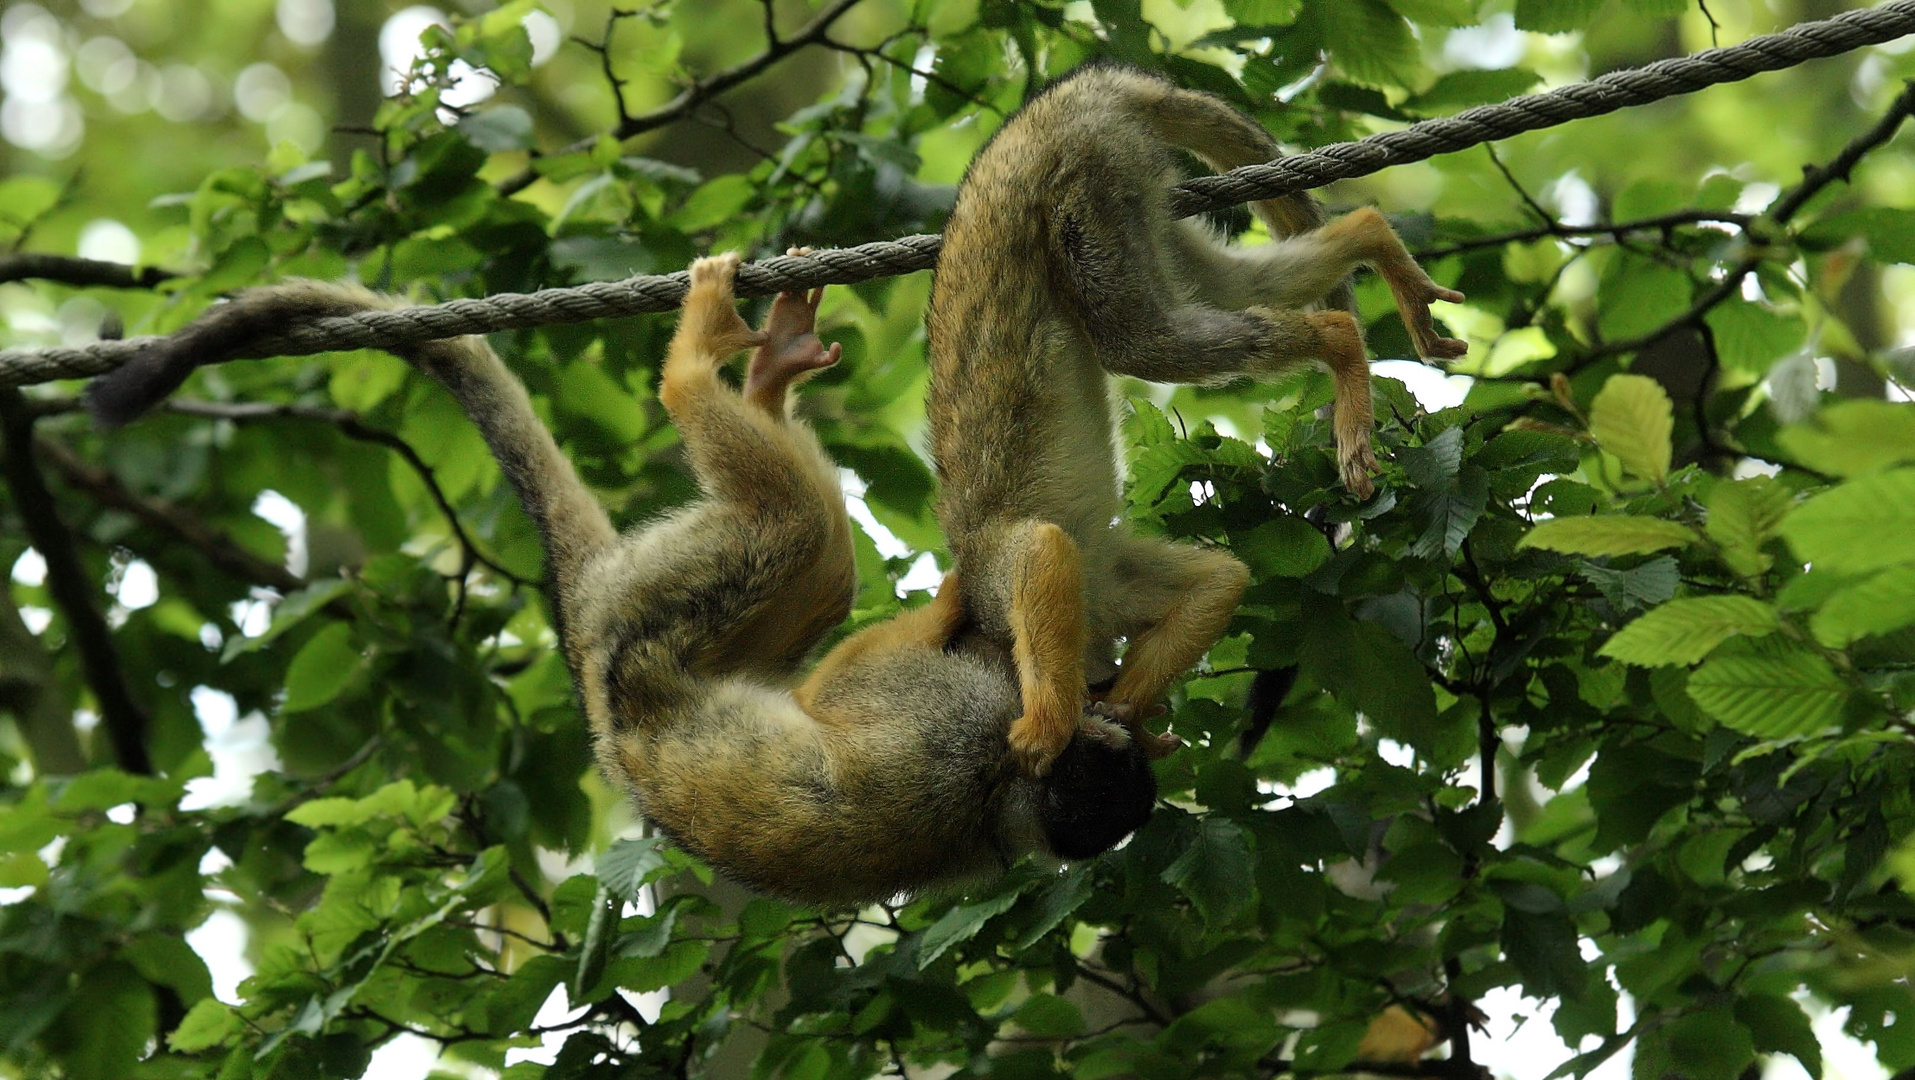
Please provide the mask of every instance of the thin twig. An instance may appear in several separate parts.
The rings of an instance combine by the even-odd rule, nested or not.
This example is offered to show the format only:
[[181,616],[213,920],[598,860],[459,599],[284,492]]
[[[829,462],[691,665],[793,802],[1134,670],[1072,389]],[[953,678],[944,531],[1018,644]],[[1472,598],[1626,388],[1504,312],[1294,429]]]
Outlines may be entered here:
[[151,266],[139,268],[120,263],[45,253],[13,253],[0,256],[0,283],[33,279],[50,281],[76,287],[152,288],[177,276],[174,272]]
[[131,492],[111,471],[86,463],[61,443],[42,437],[35,440],[35,452],[61,474],[68,484],[85,491],[104,506],[129,514],[148,527],[176,538],[182,547],[197,553],[230,576],[287,594],[304,587],[306,582],[279,564],[260,557],[234,541],[229,534],[210,525],[170,501]]
[[[621,141],[652,131],[688,117],[703,103],[755,77],[792,54],[810,45],[820,43],[831,26],[861,0],[835,0],[789,37],[779,38],[769,32],[766,49],[735,66],[711,74],[689,84],[669,101],[655,109],[637,116],[622,116],[611,136]],[[537,171],[528,168],[499,184],[499,193],[509,196],[523,190],[538,179]],[[566,146],[559,153],[573,153],[590,146],[596,137]],[[613,87],[615,95],[620,91],[616,82]],[[609,75],[609,59],[604,60]]]
[[308,420],[331,425],[349,438],[386,447],[398,454],[421,480],[467,557],[516,585],[529,583],[484,554],[465,529],[436,478],[434,470],[409,443],[394,434],[366,424],[357,414],[347,410],[274,403],[223,403],[186,399],[170,399],[162,407],[186,415],[244,423],[286,418]]

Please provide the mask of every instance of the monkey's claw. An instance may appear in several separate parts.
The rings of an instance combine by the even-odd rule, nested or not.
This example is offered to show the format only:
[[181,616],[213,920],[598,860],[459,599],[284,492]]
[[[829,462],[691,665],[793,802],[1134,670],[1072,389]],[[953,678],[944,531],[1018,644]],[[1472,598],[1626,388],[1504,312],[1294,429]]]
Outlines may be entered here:
[[1055,759],[1062,753],[1077,729],[1075,721],[1061,725],[1048,723],[1028,712],[1012,724],[1008,736],[1012,760],[1022,775],[1035,779],[1048,775]]
[[1381,469],[1367,440],[1362,444],[1339,449],[1339,463],[1341,478],[1346,488],[1360,500],[1368,499],[1374,493],[1374,483],[1370,477]]

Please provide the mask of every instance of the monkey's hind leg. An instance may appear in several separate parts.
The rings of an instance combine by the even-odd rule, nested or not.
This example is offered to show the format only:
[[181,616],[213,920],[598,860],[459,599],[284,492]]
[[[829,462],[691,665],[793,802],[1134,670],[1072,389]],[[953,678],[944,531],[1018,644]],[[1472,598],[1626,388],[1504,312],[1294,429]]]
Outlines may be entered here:
[[[763,329],[766,339],[753,354],[747,370],[744,393],[747,399],[771,415],[782,418],[786,415],[789,388],[812,372],[835,365],[841,354],[841,346],[835,342],[827,349],[814,333],[817,310],[825,289],[821,287],[806,292],[785,292],[776,297]],[[790,248],[786,254],[797,256],[808,255],[810,248]]]
[[1100,624],[1115,625],[1130,637],[1118,678],[1105,699],[1125,714],[1127,724],[1148,755],[1162,756],[1180,745],[1174,736],[1151,736],[1141,723],[1162,700],[1171,682],[1193,665],[1222,636],[1250,579],[1246,566],[1225,552],[1134,535],[1124,535],[1113,547],[1114,558],[1109,569],[1110,586],[1095,598]]
[[[1012,756],[1026,776],[1044,776],[1084,721],[1084,660],[1087,632],[1082,561],[1077,545],[1061,527],[1049,522],[1028,520],[1009,525],[998,554],[999,571],[1008,568],[1010,590],[1008,614],[1024,712],[1010,727],[1009,740]],[[965,568],[964,574],[993,573],[989,568]]]

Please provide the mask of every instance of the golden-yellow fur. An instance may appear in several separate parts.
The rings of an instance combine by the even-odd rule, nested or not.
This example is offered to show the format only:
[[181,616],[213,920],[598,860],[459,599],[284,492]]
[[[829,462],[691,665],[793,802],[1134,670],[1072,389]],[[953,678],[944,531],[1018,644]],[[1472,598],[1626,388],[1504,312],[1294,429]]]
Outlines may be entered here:
[[[1132,820],[1092,846],[1051,843],[1051,821],[1077,807],[1053,782],[1025,779],[1006,759],[1006,731],[1018,712],[1017,690],[987,661],[944,651],[962,613],[960,590],[949,583],[932,604],[850,637],[799,687],[800,661],[847,613],[856,583],[848,521],[836,472],[807,426],[788,415],[787,388],[808,371],[837,359],[810,332],[818,295],[779,297],[765,331],[751,332],[732,307],[733,257],[700,260],[661,377],[661,398],[678,427],[702,493],[692,504],[620,536],[538,419],[523,387],[481,338],[462,338],[408,347],[400,355],[445,385],[480,429],[545,541],[551,607],[604,772],[630,789],[643,812],[686,848],[748,886],[803,903],[855,903],[944,887],[1000,872],[1027,851],[1079,856],[1101,850],[1136,826]],[[222,356],[270,326],[399,305],[397,301],[348,285],[297,282],[245,292],[94,386],[91,398],[109,420],[128,420],[182,380],[202,356]],[[757,344],[741,395],[717,376],[729,356]]]
[[[1165,192],[1178,179],[1172,148],[1186,149],[1220,170],[1273,159],[1279,149],[1262,128],[1223,101],[1137,69],[1101,64],[1080,68],[1049,88],[1008,121],[971,164],[947,227],[929,314],[931,448],[943,489],[939,510],[966,599],[965,651],[1014,667],[1025,708],[1009,739],[1026,771],[1040,774],[1076,731],[1097,726],[1082,714],[1082,686],[1116,677],[1105,698],[1154,754],[1175,744],[1151,738],[1137,726],[1168,686],[1223,634],[1249,575],[1228,553],[1138,535],[1122,525],[1108,373],[1179,383],[1271,376],[1316,361],[1331,370],[1336,388],[1334,424],[1344,480],[1362,496],[1371,489],[1369,373],[1360,328],[1348,310],[1300,310],[1325,298],[1348,305],[1347,277],[1360,263],[1374,266],[1389,282],[1418,349],[1427,356],[1459,356],[1464,344],[1436,334],[1428,302],[1462,297],[1429,281],[1377,212],[1361,209],[1327,225],[1307,194],[1252,205],[1279,240],[1256,248],[1224,245],[1202,223],[1170,219]],[[1081,632],[1051,631],[1051,650],[1029,649],[1024,626],[1033,596],[1047,596],[1039,610],[1084,614]],[[1120,670],[1111,659],[1116,640],[1129,640]]]

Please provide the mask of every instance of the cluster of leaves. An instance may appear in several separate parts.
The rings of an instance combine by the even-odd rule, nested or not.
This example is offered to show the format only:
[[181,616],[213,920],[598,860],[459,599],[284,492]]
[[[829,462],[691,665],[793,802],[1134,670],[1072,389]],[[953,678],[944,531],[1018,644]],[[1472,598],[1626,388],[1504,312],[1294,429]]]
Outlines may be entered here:
[[[613,837],[631,819],[596,779],[535,582],[539,547],[481,442],[444,393],[385,354],[358,353],[209,368],[168,412],[106,438],[85,428],[63,386],[0,416],[32,425],[89,592],[153,569],[157,601],[82,611],[28,579],[0,592],[0,708],[8,709],[0,848],[0,1070],[73,1076],[351,1077],[400,1035],[508,1075],[854,1077],[939,1067],[982,1077],[1330,1074],[1377,1055],[1371,1022],[1394,1004],[1444,1024],[1455,1074],[1468,1066],[1470,1003],[1503,986],[1558,1003],[1550,1018],[1581,1073],[1632,1045],[1640,1076],[1736,1077],[1761,1053],[1821,1066],[1801,993],[1838,1005],[1891,1069],[1915,1066],[1909,902],[1915,583],[1915,406],[1824,399],[1818,357],[1868,391],[1902,370],[1872,321],[1884,265],[1915,257],[1915,217],[1839,183],[1880,138],[1841,163],[1853,68],[1742,100],[1750,130],[1832,129],[1800,152],[1838,163],[1778,197],[1757,186],[1799,166],[1763,146],[1672,139],[1621,168],[1597,120],[1569,141],[1542,135],[1433,165],[1447,187],[1432,213],[1398,220],[1439,278],[1471,295],[1450,317],[1473,341],[1470,397],[1435,413],[1379,378],[1379,494],[1357,505],[1336,484],[1321,375],[1247,389],[1132,397],[1129,510],[1142,527],[1232,550],[1255,574],[1242,611],[1167,719],[1191,746],[1159,766],[1164,804],[1124,849],[1060,872],[1027,865],[975,894],[825,914],[742,897],[672,848]],[[719,41],[789,24],[779,11],[608,10],[598,43],[572,46],[567,78],[603,77],[603,134],[555,148],[522,2],[426,35],[431,46],[341,171],[282,146],[258,166],[219,167],[156,211],[192,269],[155,292],[101,293],[137,333],[171,330],[226,290],[287,276],[344,277],[436,299],[675,270],[700,251],[850,243],[936,228],[965,160],[1026,92],[1085,58],[1110,54],[1229,97],[1286,139],[1314,145],[1532,89],[1548,65],[1443,71],[1442,38],[1498,7],[1469,0],[1235,0],[1147,20],[1135,0],[1086,5],[842,0],[802,14],[826,28],[765,43],[762,90],[692,77]],[[691,495],[652,387],[669,320],[521,330],[498,341],[581,473],[624,521],[642,519]],[[804,407],[834,458],[860,475],[870,513],[912,551],[937,550],[930,474],[912,448],[923,383],[923,275],[833,291],[824,318],[846,361],[807,386]],[[278,764],[209,806],[217,745],[198,719],[218,697],[270,733]],[[1711,25],[1678,0],[1634,0],[1584,39],[1593,54],[1648,59],[1669,28]],[[255,973],[224,1003],[182,935],[221,909],[245,921]],[[72,193],[28,175],[0,186],[7,241],[58,234]],[[912,552],[887,558],[861,532],[856,623],[893,613]],[[1521,185],[1582,169],[1605,200],[1600,220],[1567,224]],[[673,122],[750,149],[746,166],[700,169],[644,136]],[[1517,29],[1584,30],[1600,5],[1589,0],[1516,0]],[[783,58],[826,51],[844,63],[829,85],[775,83]],[[1362,287],[1378,355],[1408,353],[1384,290]],[[268,489],[304,512],[301,553],[252,511]],[[0,491],[0,565],[25,550],[26,496]],[[481,109],[445,105],[467,67],[490,70],[506,87]],[[780,120],[767,149],[727,106],[769,102]],[[129,730],[144,742],[152,776],[113,753]],[[131,691],[139,721],[105,707],[109,676]],[[550,1067],[506,1060],[542,1042],[559,1046]],[[78,704],[103,714],[87,739],[71,723]],[[86,647],[88,619],[110,633],[111,655]]]

